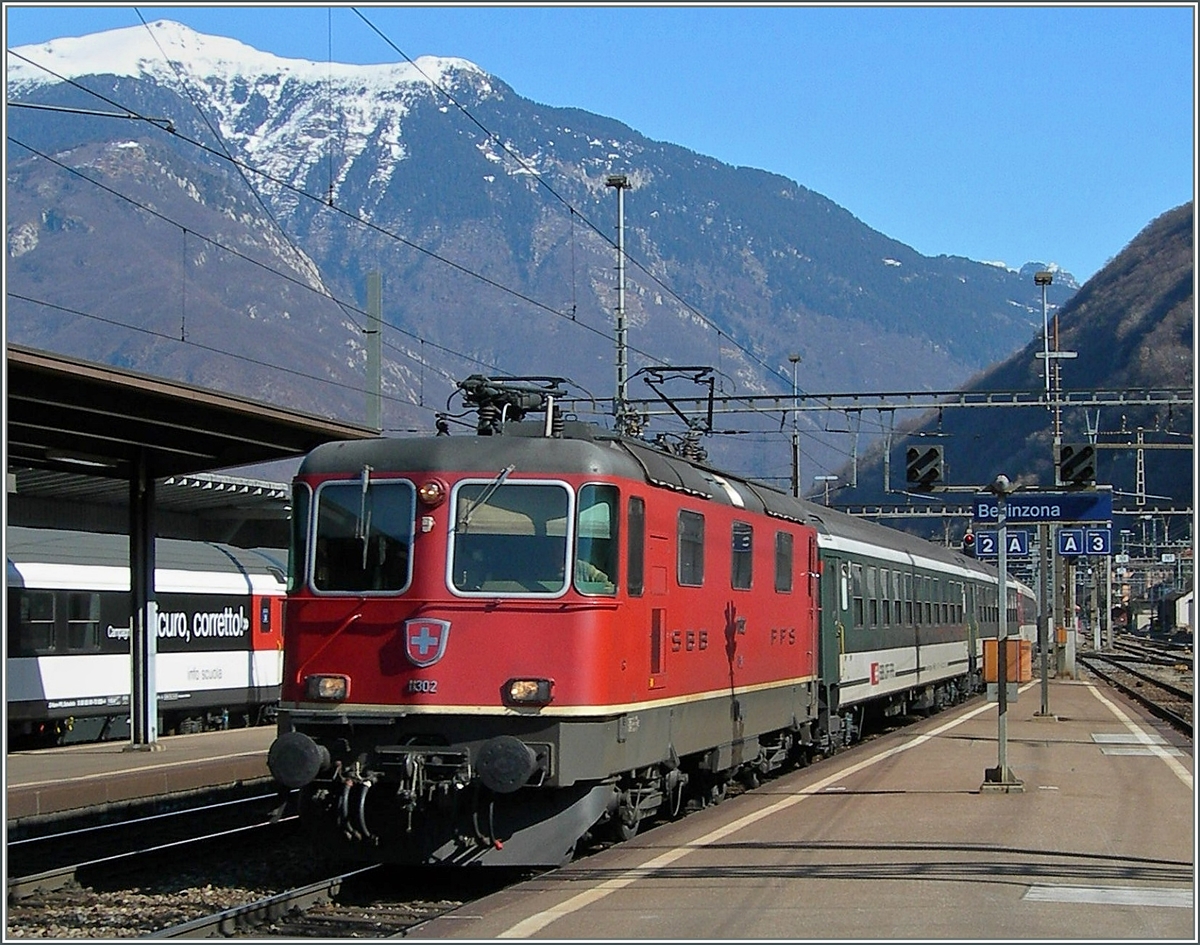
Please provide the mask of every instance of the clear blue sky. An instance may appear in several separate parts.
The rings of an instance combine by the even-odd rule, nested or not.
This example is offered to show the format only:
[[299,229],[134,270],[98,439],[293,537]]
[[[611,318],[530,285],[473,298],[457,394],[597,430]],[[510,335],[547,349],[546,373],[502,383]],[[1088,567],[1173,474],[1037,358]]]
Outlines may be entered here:
[[410,58],[427,54],[467,58],[536,102],[584,109],[618,119],[653,139],[672,142],[725,162],[774,171],[828,197],[874,228],[928,255],[950,254],[1017,267],[1029,261],[1057,264],[1085,282],[1156,216],[1195,197],[1196,9],[1194,3],[1116,6],[638,6],[251,6],[230,4],[161,7],[6,4],[4,9],[7,48],[166,18],[285,57],[367,63],[399,58],[354,10],[358,11]]

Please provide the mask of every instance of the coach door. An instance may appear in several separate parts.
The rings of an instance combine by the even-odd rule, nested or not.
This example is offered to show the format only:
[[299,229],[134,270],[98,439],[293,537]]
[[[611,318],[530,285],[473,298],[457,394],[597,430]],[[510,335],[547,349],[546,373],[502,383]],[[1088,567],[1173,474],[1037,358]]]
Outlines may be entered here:
[[968,669],[971,674],[975,673],[978,668],[977,650],[979,649],[979,620],[977,610],[978,600],[977,585],[967,580],[964,584],[964,622],[966,626],[966,634],[968,654]]
[[845,559],[835,554],[826,554],[821,558],[819,614],[820,636],[819,644],[820,676],[826,686],[836,685],[840,677],[840,657],[844,651],[846,630],[850,612],[849,564]]

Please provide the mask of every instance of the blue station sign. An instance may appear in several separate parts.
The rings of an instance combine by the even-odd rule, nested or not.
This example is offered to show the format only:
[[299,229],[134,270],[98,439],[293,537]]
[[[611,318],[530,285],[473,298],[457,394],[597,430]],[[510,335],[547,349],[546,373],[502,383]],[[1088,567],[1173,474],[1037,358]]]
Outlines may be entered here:
[[[977,557],[998,557],[1000,548],[999,533],[998,529],[977,529],[975,533],[975,553]],[[1006,528],[1005,549],[1007,556],[1027,557],[1029,553],[1029,533],[1025,530]]]
[[[1006,498],[1006,525],[1044,524],[1086,522],[1109,522],[1112,517],[1112,489],[1072,492],[1040,492],[1014,493]],[[973,520],[977,523],[998,523],[998,504],[995,495],[977,495],[973,501]]]

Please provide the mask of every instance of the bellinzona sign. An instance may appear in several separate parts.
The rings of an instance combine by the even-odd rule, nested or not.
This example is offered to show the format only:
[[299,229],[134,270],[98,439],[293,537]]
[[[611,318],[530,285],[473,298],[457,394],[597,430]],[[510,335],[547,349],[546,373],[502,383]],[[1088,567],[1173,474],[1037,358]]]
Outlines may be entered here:
[[[1015,493],[1007,497],[1005,504],[1006,524],[1032,524],[1074,522],[1106,522],[1112,519],[1112,489],[1098,489],[1075,492],[1039,492]],[[998,504],[995,495],[976,495],[973,501],[973,520],[978,523],[998,523]]]

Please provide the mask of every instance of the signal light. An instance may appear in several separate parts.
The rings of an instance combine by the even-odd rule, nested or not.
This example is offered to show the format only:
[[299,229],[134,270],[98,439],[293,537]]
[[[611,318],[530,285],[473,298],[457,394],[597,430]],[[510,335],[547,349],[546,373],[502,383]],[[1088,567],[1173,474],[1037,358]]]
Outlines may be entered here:
[[939,446],[928,446],[924,447],[909,447],[906,452],[906,481],[921,489],[930,489],[942,483],[944,476],[943,448]]
[[963,553],[971,557],[975,557],[975,535],[969,530],[963,535],[962,546]]
[[1058,475],[1060,483],[1068,485],[1093,485],[1096,479],[1095,448],[1092,444],[1063,444],[1059,446],[1058,465]]

